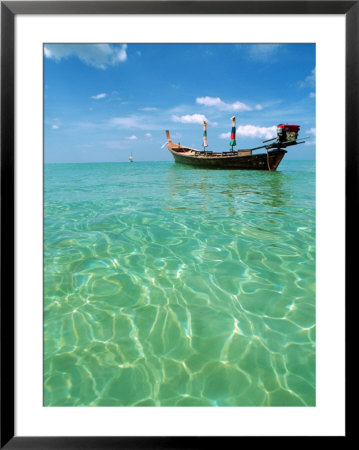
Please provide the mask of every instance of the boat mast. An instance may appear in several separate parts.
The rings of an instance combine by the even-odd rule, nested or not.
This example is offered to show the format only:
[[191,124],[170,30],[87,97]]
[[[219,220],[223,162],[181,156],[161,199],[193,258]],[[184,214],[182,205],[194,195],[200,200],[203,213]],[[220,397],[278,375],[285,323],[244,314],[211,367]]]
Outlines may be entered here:
[[236,127],[235,116],[234,116],[231,118],[232,122],[231,136],[230,145],[232,148],[232,150],[230,151],[234,152],[234,151],[233,147],[236,146]]
[[205,152],[205,148],[208,147],[207,136],[207,122],[205,121],[203,121],[203,147]]

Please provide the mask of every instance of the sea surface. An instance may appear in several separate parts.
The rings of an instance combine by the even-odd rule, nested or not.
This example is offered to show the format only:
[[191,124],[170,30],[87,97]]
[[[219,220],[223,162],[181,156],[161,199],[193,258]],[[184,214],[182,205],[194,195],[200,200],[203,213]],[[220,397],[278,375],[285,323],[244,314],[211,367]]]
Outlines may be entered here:
[[80,164],[46,164],[44,175],[44,406],[315,406],[315,161],[284,161],[275,172],[198,169],[170,162],[98,163]]

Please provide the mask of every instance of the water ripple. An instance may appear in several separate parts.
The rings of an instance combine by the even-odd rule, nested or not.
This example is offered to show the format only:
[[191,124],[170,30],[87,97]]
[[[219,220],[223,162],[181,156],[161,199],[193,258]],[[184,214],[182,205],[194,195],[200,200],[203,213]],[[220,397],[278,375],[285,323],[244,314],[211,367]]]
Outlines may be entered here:
[[44,405],[50,406],[315,406],[315,173],[310,163],[284,161],[282,172],[271,173],[199,170],[166,163],[46,165],[45,171],[44,294]]

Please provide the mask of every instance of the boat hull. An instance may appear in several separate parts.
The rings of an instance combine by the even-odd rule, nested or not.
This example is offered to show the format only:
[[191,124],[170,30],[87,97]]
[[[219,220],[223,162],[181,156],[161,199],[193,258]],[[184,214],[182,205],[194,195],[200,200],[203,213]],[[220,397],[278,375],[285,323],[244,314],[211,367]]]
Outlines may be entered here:
[[198,155],[190,155],[185,152],[177,152],[170,148],[169,149],[176,163],[190,165],[200,167],[218,169],[258,170],[268,170],[275,171],[283,158],[287,151],[282,149],[273,150],[266,153],[245,156],[233,155],[220,156]]

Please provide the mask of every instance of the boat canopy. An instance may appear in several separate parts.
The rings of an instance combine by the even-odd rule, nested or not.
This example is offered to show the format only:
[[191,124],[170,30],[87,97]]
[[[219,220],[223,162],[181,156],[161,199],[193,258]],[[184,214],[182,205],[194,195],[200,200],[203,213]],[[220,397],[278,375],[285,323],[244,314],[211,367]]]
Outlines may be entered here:
[[282,131],[287,131],[298,132],[300,128],[300,126],[299,125],[285,124],[279,124],[277,127],[277,129],[282,129]]

